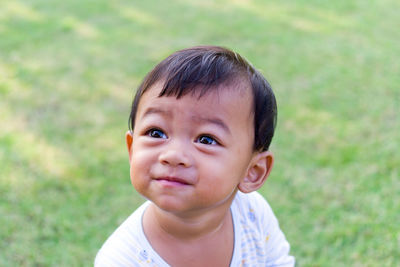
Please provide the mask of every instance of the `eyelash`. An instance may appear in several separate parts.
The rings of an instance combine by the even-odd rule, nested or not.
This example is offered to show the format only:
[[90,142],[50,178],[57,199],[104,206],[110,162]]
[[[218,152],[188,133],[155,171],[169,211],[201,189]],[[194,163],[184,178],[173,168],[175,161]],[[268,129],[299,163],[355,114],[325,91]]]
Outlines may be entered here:
[[[220,145],[220,143],[213,137],[209,135],[200,135],[196,140],[196,142],[206,145]],[[207,141],[211,141],[211,144],[207,143],[207,144],[202,142],[201,139],[205,139],[206,138],[209,140]]]
[[[150,137],[153,138],[167,138],[166,134],[161,130],[156,128],[151,128],[153,129],[149,129],[145,134]],[[153,134],[158,133],[158,136],[156,136]]]
[[[203,134],[204,135],[200,135],[195,141],[197,143],[199,143],[205,145],[221,145],[219,141],[211,135]],[[160,129],[156,128],[154,128],[147,130],[145,133],[146,136],[153,138],[161,138],[165,139],[168,138],[166,134]],[[206,141],[203,139],[207,139],[210,143],[205,143],[202,141]]]

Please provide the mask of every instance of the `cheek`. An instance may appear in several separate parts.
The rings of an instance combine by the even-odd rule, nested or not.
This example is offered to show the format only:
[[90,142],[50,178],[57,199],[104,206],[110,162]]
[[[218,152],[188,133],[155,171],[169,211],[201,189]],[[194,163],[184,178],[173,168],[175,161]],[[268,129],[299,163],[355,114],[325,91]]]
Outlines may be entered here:
[[214,173],[217,179],[227,179],[229,176],[234,182],[244,176],[247,169],[248,164],[249,160],[248,151],[244,149],[238,149],[231,150],[221,157],[220,156],[221,160],[217,160],[209,162],[209,164],[205,169],[206,172],[207,170],[210,174]]
[[240,180],[243,175],[243,171],[240,166],[240,162],[238,162],[231,160],[222,160],[218,161],[211,161],[206,164],[199,169],[199,175],[202,184],[208,192],[210,196],[221,194],[223,195],[232,191],[232,189],[236,187]]
[[130,176],[131,182],[132,184],[135,188],[140,187],[146,182],[151,164],[151,158],[145,153],[137,152],[133,152],[132,154],[132,158],[130,164]]

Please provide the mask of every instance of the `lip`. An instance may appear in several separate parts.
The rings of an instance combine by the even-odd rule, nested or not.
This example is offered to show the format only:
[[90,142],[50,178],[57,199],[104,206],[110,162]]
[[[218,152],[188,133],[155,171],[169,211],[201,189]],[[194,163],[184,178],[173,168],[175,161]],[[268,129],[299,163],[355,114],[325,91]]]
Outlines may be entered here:
[[188,181],[184,179],[179,177],[174,177],[168,176],[166,177],[160,177],[155,179],[156,181],[161,183],[164,185],[177,186],[181,186],[190,185],[190,183],[186,182]]

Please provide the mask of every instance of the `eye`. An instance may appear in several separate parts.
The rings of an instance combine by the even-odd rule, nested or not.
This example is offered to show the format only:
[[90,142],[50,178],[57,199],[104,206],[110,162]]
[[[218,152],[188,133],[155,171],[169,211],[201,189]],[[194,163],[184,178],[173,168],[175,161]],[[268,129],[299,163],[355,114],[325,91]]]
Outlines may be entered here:
[[154,138],[161,138],[166,139],[167,137],[166,135],[162,130],[158,129],[151,129],[146,132],[147,137],[148,136]]
[[203,135],[199,136],[197,140],[196,141],[196,142],[207,145],[215,145],[219,144],[218,141],[216,141],[213,137],[206,135]]

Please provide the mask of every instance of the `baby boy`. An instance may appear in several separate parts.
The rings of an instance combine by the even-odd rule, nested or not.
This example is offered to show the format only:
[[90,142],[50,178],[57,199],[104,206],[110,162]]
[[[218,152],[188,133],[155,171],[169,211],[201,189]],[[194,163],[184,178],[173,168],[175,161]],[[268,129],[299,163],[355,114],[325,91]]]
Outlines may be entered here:
[[274,160],[269,148],[275,129],[277,112],[274,94],[265,78],[238,54],[225,48],[212,46],[203,46],[185,49],[174,53],[162,61],[146,76],[138,89],[131,108],[130,121],[131,130],[125,134],[129,155],[131,181],[134,187],[147,201],[141,206],[109,237],[96,256],[95,266],[244,266],[294,266],[294,258],[289,255],[289,246],[275,216],[267,202],[256,190],[263,185],[270,173]]

